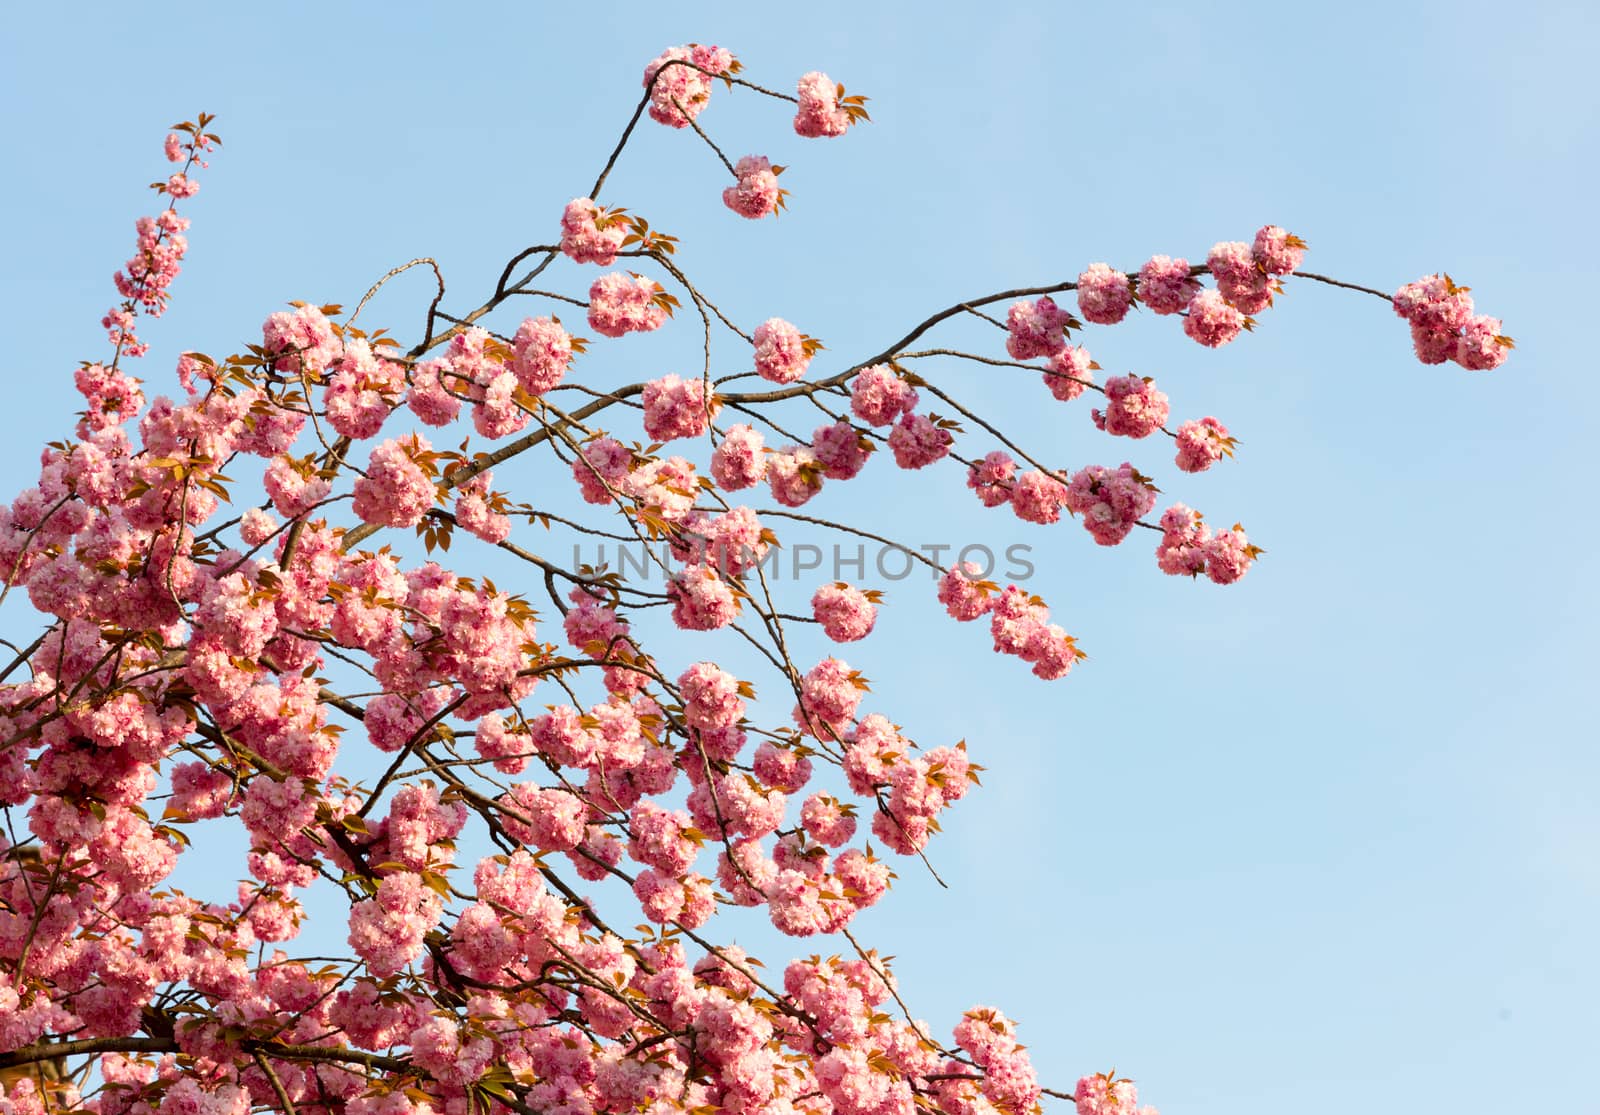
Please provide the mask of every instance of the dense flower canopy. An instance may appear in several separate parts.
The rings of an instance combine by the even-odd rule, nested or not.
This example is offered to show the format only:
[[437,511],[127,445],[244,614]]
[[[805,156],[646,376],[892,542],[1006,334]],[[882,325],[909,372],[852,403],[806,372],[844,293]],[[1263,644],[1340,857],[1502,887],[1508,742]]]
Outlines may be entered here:
[[[789,523],[878,537],[827,517],[827,485],[926,468],[964,498],[1045,528],[1071,517],[1102,547],[1148,538],[1158,571],[1231,585],[1263,551],[1161,492],[1117,447],[1170,437],[1180,471],[1199,474],[1234,456],[1238,441],[1217,417],[1178,415],[1151,375],[1101,372],[1083,342],[1089,327],[1131,326],[1142,307],[1209,349],[1235,342],[1299,278],[1308,245],[1276,225],[1211,249],[1203,266],[1161,254],[1138,267],[1074,266],[1075,279],[969,300],[931,315],[882,352],[837,358],[786,318],[731,322],[675,263],[675,239],[601,197],[607,175],[547,219],[551,241],[517,253],[486,303],[455,314],[433,301],[410,348],[330,304],[273,309],[236,355],[182,354],[165,393],[131,375],[141,320],[167,311],[190,225],[175,207],[195,195],[217,138],[204,114],[168,135],[162,213],[143,219],[103,324],[111,351],[74,374],[84,405],[71,438],[46,445],[37,482],[0,509],[0,572],[43,618],[0,678],[0,1057],[3,1115],[86,1109],[98,1115],[220,1115],[267,1107],[307,1115],[770,1111],[833,1115],[1021,1115],[1052,1094],[1090,1115],[1140,1111],[1132,1081],[1089,1073],[1072,1090],[1043,1088],[1012,1020],[983,1005],[937,1027],[915,1018],[884,958],[849,929],[923,853],[980,773],[964,744],[909,739],[858,667],[834,654],[797,661],[786,633],[806,624],[868,663],[883,594],[829,579],[782,603],[765,573]],[[752,85],[729,50],[693,44],[668,50],[646,67],[640,113],[705,142],[733,178],[720,200],[743,219],[776,216],[786,196],[766,155],[727,161],[702,124],[718,85],[792,102],[797,137],[842,137],[867,118],[864,98],[812,71],[789,94]],[[936,600],[957,624],[986,620],[992,647],[1047,682],[1064,678],[1084,656],[1045,600],[961,561],[946,567],[899,546],[938,573]],[[1029,405],[1080,404],[1083,428],[1119,438],[1102,463],[1049,461],[961,402],[946,369],[971,364],[1014,376]],[[1409,325],[1417,358],[1481,372],[1502,364],[1512,343],[1448,275],[1429,275],[1384,298]],[[673,325],[687,303],[707,338],[702,368],[654,369],[633,384],[587,380],[573,302],[607,344]],[[208,823],[235,825],[249,841],[236,891],[195,896],[169,884],[181,856]],[[657,583],[540,556],[532,526],[648,544]],[[717,936],[719,908],[756,907],[785,936],[828,937],[831,950],[768,966]],[[495,488],[495,467],[530,460],[594,511],[571,522]],[[943,322],[968,313],[996,327],[988,351],[915,347]],[[536,592],[508,592],[470,567],[474,544],[525,562]],[[348,953],[332,960],[293,951],[307,920],[335,908]],[[756,651],[765,673],[742,678],[718,660],[732,644]],[[550,300],[539,312],[508,321],[513,294]],[[377,753],[377,779],[352,780],[350,762]],[[656,614],[670,615],[672,639],[641,635]],[[532,288],[544,271],[579,296]]]

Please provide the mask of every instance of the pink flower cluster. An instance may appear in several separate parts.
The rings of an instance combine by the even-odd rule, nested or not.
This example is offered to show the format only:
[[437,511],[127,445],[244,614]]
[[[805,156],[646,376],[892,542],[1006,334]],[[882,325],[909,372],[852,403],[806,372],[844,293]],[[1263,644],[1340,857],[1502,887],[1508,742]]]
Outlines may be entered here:
[[672,575],[667,586],[667,593],[672,605],[672,619],[677,626],[685,630],[708,631],[725,627],[736,619],[741,609],[740,601],[732,586],[712,566],[701,564],[690,566]]
[[967,562],[953,566],[942,577],[938,585],[937,597],[952,618],[964,622],[974,620],[987,613],[993,605],[992,596],[1000,590],[994,583],[978,579],[980,568],[975,563]]
[[1206,289],[1195,295],[1188,306],[1184,322],[1184,330],[1187,336],[1201,344],[1213,348],[1220,347],[1234,340],[1250,321],[1243,312],[1228,302],[1220,290]]
[[842,738],[865,692],[865,683],[858,671],[853,670],[843,661],[830,657],[824,659],[803,676],[800,688],[800,702],[794,713],[795,721],[806,733],[822,738]]
[[874,444],[860,431],[848,422],[841,421],[818,427],[813,432],[811,451],[827,479],[848,480],[857,476],[865,466],[875,448]]
[[[149,347],[137,337],[134,321],[140,310],[155,318],[163,315],[170,298],[169,288],[180,271],[187,248],[185,233],[191,223],[169,206],[156,217],[141,217],[136,224],[137,250],[112,280],[123,302],[106,313],[101,322],[118,356],[141,357]],[[197,155],[215,145],[216,137],[201,130],[210,117],[203,117],[199,128],[187,123],[181,127],[188,139],[171,132],[166,139],[163,150],[169,162],[189,161],[190,165],[207,166]],[[199,185],[182,170],[152,187],[174,200],[190,198],[199,191]]]
[[[984,1073],[978,1089],[993,1108],[1002,1111],[1026,1111],[1037,1107],[1042,1093],[1024,1047],[1017,1041],[1015,1025],[1000,1012],[991,1008],[975,1008],[966,1012],[954,1033],[957,1044]],[[945,1068],[954,1075],[963,1067],[959,1061],[950,1061]],[[963,1106],[957,1110],[970,1110]]]
[[644,429],[653,441],[661,442],[701,436],[707,431],[711,419],[719,408],[714,395],[708,402],[705,382],[700,379],[683,380],[673,373],[645,384],[642,398],[644,409]]
[[1415,351],[1419,360],[1429,365],[1452,361],[1472,371],[1492,370],[1503,364],[1514,342],[1502,333],[1501,320],[1475,313],[1469,288],[1457,286],[1448,275],[1432,274],[1400,288],[1392,299],[1396,313],[1410,323]]
[[1024,521],[1039,524],[1050,524],[1059,521],[1061,508],[1067,505],[1067,487],[1056,477],[1038,470],[1029,470],[1019,475],[1011,489],[1011,501],[1013,512]]
[[954,440],[946,425],[935,416],[912,413],[905,413],[886,439],[899,468],[911,470],[927,467],[948,455]]
[[1157,315],[1167,315],[1182,312],[1201,288],[1199,283],[1191,276],[1189,263],[1186,259],[1157,254],[1144,264],[1139,273],[1137,288],[1140,301]]
[[1118,1078],[1111,1072],[1083,1076],[1076,1084],[1074,1098],[1077,1115],[1158,1115],[1157,1109],[1151,1106],[1137,1107],[1137,1090],[1133,1081],[1125,1078]]
[[613,438],[600,437],[583,446],[573,463],[572,470],[574,478],[579,485],[583,499],[590,504],[602,505],[613,502],[613,494],[629,475],[633,459],[632,452]]
[[725,206],[743,217],[757,219],[774,214],[783,206],[786,193],[779,185],[777,176],[783,168],[773,166],[766,157],[749,155],[741,158],[735,166],[736,185],[725,188],[722,195]]
[[1055,399],[1068,403],[1080,396],[1086,388],[1094,383],[1093,371],[1100,369],[1083,346],[1066,346],[1052,356],[1046,369],[1042,374],[1043,381]]
[[1065,498],[1066,508],[1082,518],[1084,527],[1099,545],[1115,545],[1124,540],[1142,516],[1150,511],[1155,502],[1156,492],[1151,483],[1127,462],[1115,469],[1092,465],[1080,470],[1070,478]]
[[873,595],[842,582],[820,586],[811,599],[813,615],[828,637],[836,642],[852,642],[865,638],[872,630],[876,621],[876,608]]
[[784,506],[794,508],[802,506],[822,489],[825,469],[813,451],[806,447],[792,447],[774,453],[768,458],[766,474],[770,490],[775,500]]
[[539,396],[551,390],[562,381],[575,349],[574,340],[556,319],[541,316],[527,318],[521,323],[513,341],[513,352],[509,367],[518,384],[530,395]]
[[1216,584],[1230,584],[1240,579],[1262,551],[1250,544],[1241,526],[1213,533],[1198,513],[1180,503],[1166,509],[1160,520],[1162,535],[1156,551],[1159,568],[1169,575],[1207,576]]
[[376,435],[389,415],[404,397],[406,388],[404,370],[400,365],[373,352],[367,340],[358,338],[347,343],[341,356],[331,363],[324,398],[324,411],[327,422],[341,436],[363,441]]
[[300,304],[292,312],[282,311],[269,315],[263,326],[262,348],[276,371],[292,375],[306,374],[316,378],[341,355],[343,347],[329,320],[318,307]]
[[890,366],[879,364],[863,368],[856,376],[852,387],[851,410],[858,418],[872,426],[890,425],[903,414],[909,413],[915,408],[918,398],[917,390],[904,379],[900,378]]
[[1251,315],[1259,313],[1271,304],[1276,287],[1272,276],[1267,273],[1255,256],[1251,245],[1240,242],[1218,242],[1208,255],[1207,266],[1216,281],[1218,290],[1226,301],[1244,314]]
[[813,71],[802,76],[797,85],[798,108],[793,124],[796,134],[809,138],[834,137],[844,134],[852,122],[851,116],[839,103],[839,87],[825,74]]
[[789,322],[779,318],[771,318],[759,325],[753,333],[755,370],[761,378],[780,384],[792,383],[804,376],[811,358],[806,346],[808,338]]
[[1096,427],[1112,435],[1143,438],[1163,428],[1170,412],[1168,397],[1156,388],[1153,379],[1131,375],[1110,378],[1104,387],[1108,403],[1104,412],[1096,409],[1091,412]]
[[1180,425],[1176,435],[1177,454],[1176,463],[1180,470],[1191,473],[1201,472],[1208,469],[1225,455],[1231,456],[1235,442],[1224,425],[1213,417],[1208,416],[1201,419],[1187,421]]
[[1116,324],[1123,320],[1134,301],[1133,285],[1127,275],[1103,263],[1094,263],[1078,277],[1077,295],[1080,312],[1085,320],[1097,324]]
[[561,231],[560,250],[576,263],[593,263],[603,266],[611,266],[628,232],[628,222],[621,212],[608,210],[599,206],[589,198],[578,198],[569,202],[563,212],[560,223]]
[[1076,640],[1058,625],[1049,623],[1049,609],[1041,600],[1026,593],[1016,585],[1007,586],[1002,592],[996,584],[978,578],[979,568],[971,563],[953,565],[940,580],[937,597],[952,617],[965,623],[989,614],[995,652],[1017,656],[1032,665],[1034,674],[1045,681],[1064,677],[1084,654],[1076,648]]
[[1038,598],[1030,595],[1016,585],[1011,585],[990,601],[989,615],[994,648],[997,653],[1014,655],[1032,664],[1035,676],[1045,680],[1054,680],[1065,676],[1083,653],[1077,649],[1075,639],[1058,625],[1049,623],[1049,608]]
[[985,507],[996,507],[1009,501],[1012,497],[1012,485],[1017,469],[1015,461],[1005,451],[992,451],[971,465],[968,470],[967,485],[974,492]]
[[766,477],[767,461],[762,435],[747,424],[740,424],[729,428],[713,453],[710,468],[713,479],[723,490],[731,492],[751,487],[761,482]]
[[430,442],[414,433],[405,439],[389,439],[373,450],[364,476],[356,481],[354,488],[354,510],[363,521],[382,526],[415,526],[433,505],[436,495],[435,485],[422,461],[431,450]]
[[731,729],[744,716],[745,707],[738,679],[710,662],[701,662],[689,667],[676,679],[684,706],[684,721],[691,727],[703,730]]
[[587,317],[590,327],[606,336],[616,338],[631,332],[648,332],[659,328],[669,316],[669,311],[661,301],[662,289],[658,283],[642,276],[621,272],[612,272],[601,277],[592,284],[589,293],[590,302]]
[[649,91],[649,114],[654,121],[676,128],[686,127],[708,104],[715,77],[737,70],[737,63],[729,51],[719,47],[691,44],[668,49],[646,66],[642,83]]
[[1035,301],[1019,300],[1009,307],[1007,318],[1008,339],[1005,346],[1012,358],[1020,361],[1040,357],[1052,357],[1063,351],[1067,346],[1066,331],[1077,324],[1069,313],[1061,308],[1048,296],[1043,296]]

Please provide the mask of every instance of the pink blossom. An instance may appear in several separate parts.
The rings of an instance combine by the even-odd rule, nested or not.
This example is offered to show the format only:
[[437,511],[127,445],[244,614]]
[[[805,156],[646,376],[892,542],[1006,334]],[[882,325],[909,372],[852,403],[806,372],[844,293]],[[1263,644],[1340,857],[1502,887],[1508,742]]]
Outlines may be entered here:
[[674,876],[681,874],[693,863],[698,853],[698,844],[688,835],[693,829],[692,820],[686,812],[670,811],[652,802],[644,801],[634,806],[629,812],[629,833],[628,854],[637,862]]
[[398,973],[419,954],[425,935],[438,921],[442,903],[439,896],[426,887],[419,874],[399,871],[380,880],[376,897],[355,903],[351,908],[349,943],[373,975],[383,977]]
[[667,49],[645,67],[643,84],[649,91],[651,119],[674,128],[686,127],[707,106],[713,87],[712,78],[728,71],[736,66],[731,53],[719,47],[691,44]]
[[328,497],[332,488],[331,480],[318,475],[311,462],[281,456],[272,458],[264,472],[264,487],[277,512],[287,519],[297,518]]
[[749,155],[741,158],[735,166],[736,185],[724,188],[722,196],[725,206],[743,217],[755,219],[774,214],[783,207],[785,191],[778,184],[777,172],[782,168],[774,168],[766,157]]
[[374,353],[366,340],[357,338],[347,344],[342,355],[329,366],[331,373],[324,396],[325,415],[328,423],[338,434],[358,440],[364,440],[375,436],[388,416],[401,400],[407,387],[401,366]]
[[1184,323],[1185,334],[1204,346],[1215,348],[1224,345],[1236,338],[1247,322],[1245,315],[1227,302],[1219,291],[1207,289],[1195,295],[1189,303]]
[[918,397],[915,388],[901,378],[887,365],[878,364],[862,369],[856,376],[852,389],[851,408],[855,416],[873,427],[893,424],[901,415],[914,410]]
[[563,378],[574,350],[572,338],[556,320],[542,316],[527,318],[521,323],[513,341],[513,351],[510,368],[519,385],[531,395],[543,395],[559,384]]
[[576,848],[584,838],[587,806],[581,797],[563,788],[541,788],[531,783],[521,783],[512,787],[512,792],[500,799],[503,809],[501,822],[511,835],[529,845],[545,851],[563,851]]
[[1268,225],[1257,231],[1253,242],[1252,251],[1256,262],[1265,273],[1272,275],[1285,275],[1295,272],[1302,263],[1306,250],[1305,242],[1280,227]]
[[1038,470],[1029,470],[1021,474],[1012,486],[1011,500],[1013,509],[1017,517],[1025,521],[1041,524],[1049,524],[1059,521],[1061,508],[1067,504],[1067,488],[1059,479]]
[[903,469],[920,469],[938,461],[949,454],[954,437],[931,416],[907,412],[891,432],[888,439],[896,464]]
[[588,320],[590,327],[606,336],[616,338],[631,332],[648,332],[659,328],[668,317],[668,309],[657,299],[663,292],[659,284],[645,277],[623,272],[612,272],[600,277],[590,286]]
[[584,445],[573,464],[572,472],[581,489],[583,499],[589,504],[607,504],[613,501],[612,491],[619,487],[628,476],[633,454],[624,446],[610,437],[601,437]]
[[297,376],[302,370],[310,374],[320,374],[341,352],[341,345],[328,320],[317,307],[303,305],[290,312],[277,312],[270,315],[264,324],[262,345],[275,370]]
[[809,837],[828,847],[838,847],[851,839],[856,829],[856,818],[838,800],[830,796],[819,793],[806,798],[801,811],[801,823]]
[[412,370],[410,391],[407,396],[407,405],[423,424],[435,427],[447,425],[458,417],[462,402],[447,388],[444,375],[453,371],[447,359],[437,358],[417,363]]
[[708,407],[705,382],[700,379],[683,380],[673,373],[645,384],[643,395],[645,432],[653,441],[662,442],[703,435],[720,406],[713,395]]
[[677,680],[684,704],[684,719],[689,726],[704,730],[730,727],[738,723],[746,711],[738,679],[710,662],[695,663],[682,673]]
[[1128,536],[1136,522],[1153,507],[1156,494],[1148,479],[1140,475],[1130,464],[1125,463],[1115,470],[1091,465],[1073,474],[1068,484],[1066,505],[1073,513],[1082,517],[1083,525],[1099,545],[1116,545]]
[[600,207],[589,198],[579,198],[569,202],[563,212],[560,223],[561,231],[560,250],[577,263],[593,263],[603,266],[611,266],[628,232],[628,221],[618,212],[612,212]]
[[1225,455],[1231,455],[1233,442],[1226,427],[1214,418],[1208,416],[1202,419],[1186,421],[1180,426],[1176,434],[1177,454],[1176,463],[1180,470],[1193,473],[1207,470]]
[[824,659],[803,676],[800,689],[801,706],[808,724],[814,721],[838,732],[849,722],[862,698],[863,684],[858,671],[852,671],[848,665],[840,660],[830,657]]
[[761,378],[780,384],[787,384],[798,380],[805,374],[811,358],[806,346],[807,338],[794,326],[781,318],[770,318],[757,327],[753,333],[755,370]]
[[1085,320],[1098,324],[1116,324],[1123,320],[1133,303],[1133,292],[1130,286],[1128,276],[1104,263],[1095,263],[1081,273],[1078,279],[1077,295],[1080,312]]
[[819,427],[813,432],[812,451],[825,476],[830,479],[849,480],[858,475],[871,457],[875,447],[862,432],[848,422],[842,421]]
[[823,73],[813,71],[802,76],[797,85],[798,108],[794,121],[794,130],[800,136],[809,138],[834,137],[844,134],[851,124],[851,115],[839,106],[839,90],[835,83]]
[[1203,523],[1199,514],[1179,502],[1163,512],[1160,522],[1162,536],[1156,551],[1159,569],[1169,575],[1187,575],[1193,577],[1205,572],[1207,560],[1207,546],[1211,537],[1210,528]]
[[705,631],[725,627],[739,615],[740,604],[731,587],[708,565],[696,565],[684,569],[672,576],[666,589],[672,604],[672,619],[679,627],[688,630]]
[[257,546],[263,544],[279,530],[279,523],[270,513],[260,508],[253,507],[246,510],[241,517],[240,526],[240,536],[242,541],[251,546]]
[[779,746],[766,739],[758,748],[753,759],[752,769],[756,777],[762,782],[785,793],[796,793],[806,785],[812,773],[812,765],[809,758],[791,748]]
[[980,569],[975,563],[967,562],[951,567],[940,580],[937,596],[952,617],[963,622],[976,619],[987,613],[993,604],[989,594],[996,587],[980,578]]
[[802,506],[822,489],[824,476],[824,467],[811,449],[804,447],[791,447],[771,455],[768,461],[767,477],[773,497],[784,506],[794,508]]
[[189,762],[174,765],[171,776],[173,793],[168,806],[184,818],[198,820],[220,816],[233,801],[236,780],[225,770],[211,767],[199,762]]
[[718,485],[727,491],[743,490],[759,483],[766,477],[767,463],[762,435],[747,424],[739,424],[729,428],[713,453],[710,470]]
[[1456,333],[1441,329],[1433,329],[1413,324],[1411,330],[1415,354],[1420,362],[1426,365],[1438,365],[1455,358],[1460,349],[1460,337]]
[[863,591],[845,583],[840,582],[819,587],[811,599],[813,614],[829,638],[836,642],[851,642],[865,638],[871,631],[876,621],[876,608],[872,599]]
[[414,434],[404,439],[388,439],[372,451],[365,475],[354,484],[354,510],[363,521],[382,526],[415,526],[434,504],[436,487],[417,459],[431,452],[431,444],[419,435]]
[[1006,452],[997,450],[989,453],[968,468],[967,486],[976,493],[980,502],[986,507],[996,507],[1009,501],[1012,497],[1012,482],[1017,470],[1016,462]]
[[1432,274],[1401,287],[1395,294],[1392,300],[1396,313],[1418,328],[1455,333],[1463,328],[1474,315],[1474,303],[1467,288],[1457,286],[1447,275]]
[[1107,406],[1104,414],[1097,409],[1091,412],[1096,425],[1109,434],[1134,438],[1143,438],[1162,428],[1169,415],[1170,409],[1167,396],[1155,387],[1152,379],[1130,375],[1110,378],[1106,385]]
[[145,404],[145,398],[139,386],[139,381],[121,371],[99,364],[87,364],[79,367],[74,373],[74,384],[87,403],[79,428],[79,437],[87,437],[98,431],[117,426],[138,414]]
[[1207,576],[1216,584],[1223,585],[1234,583],[1248,571],[1259,551],[1256,547],[1251,546],[1242,528],[1236,524],[1233,529],[1217,531],[1204,546]]
[[1042,356],[1054,356],[1066,347],[1065,331],[1074,324],[1070,313],[1060,308],[1047,294],[1034,301],[1020,300],[1010,305],[1007,316],[1008,337],[1005,348],[1014,360],[1026,360]]
[[1087,350],[1081,346],[1067,346],[1053,356],[1041,377],[1055,399],[1064,402],[1070,402],[1082,394],[1086,387],[1094,383],[1093,371],[1099,367],[1091,358]]
[[654,459],[628,473],[620,482],[622,493],[669,522],[682,523],[688,520],[700,486],[692,464],[683,457],[674,456],[662,459]]
[[1245,314],[1257,313],[1271,303],[1272,295],[1270,278],[1260,265],[1251,245],[1240,242],[1218,242],[1208,255],[1207,265],[1215,279],[1222,298]]
[[458,525],[483,541],[495,544],[505,540],[509,536],[511,523],[508,516],[496,509],[496,501],[504,499],[491,493],[492,473],[486,470],[457,487],[454,514]]
[[1454,357],[1457,363],[1472,371],[1492,370],[1503,364],[1507,357],[1509,346],[1501,333],[1502,325],[1500,319],[1479,315],[1469,319],[1463,328]]
[[1138,275],[1138,292],[1140,301],[1157,315],[1168,315],[1182,311],[1201,287],[1191,276],[1187,259],[1156,255],[1143,265]]
[[1075,1100],[1077,1115],[1136,1115],[1137,1091],[1133,1081],[1116,1078],[1109,1073],[1084,1076],[1078,1081],[1075,1091]]

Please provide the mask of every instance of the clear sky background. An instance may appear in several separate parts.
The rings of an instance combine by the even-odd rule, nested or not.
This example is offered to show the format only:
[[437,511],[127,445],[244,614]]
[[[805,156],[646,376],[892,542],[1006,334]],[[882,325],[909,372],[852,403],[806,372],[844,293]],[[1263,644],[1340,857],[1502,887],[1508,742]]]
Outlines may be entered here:
[[[985,632],[944,620],[923,582],[885,583],[892,605],[850,660],[874,680],[873,702],[928,746],[964,738],[987,770],[984,788],[953,810],[931,852],[950,890],[907,864],[892,895],[858,924],[896,963],[911,1005],[942,1032],[975,1002],[1016,1016],[1047,1084],[1115,1065],[1169,1114],[1320,1115],[1353,1109],[1598,1112],[1600,838],[1593,465],[1597,15],[1587,4],[1410,4],[614,5],[10,5],[0,75],[8,265],[0,275],[11,396],[0,417],[8,493],[31,483],[39,443],[70,430],[72,367],[104,351],[98,323],[156,176],[166,125],[206,109],[226,141],[193,204],[190,261],[140,373],[162,392],[180,350],[237,351],[287,299],[353,303],[377,274],[417,254],[440,259],[459,310],[478,304],[508,254],[550,236],[563,203],[586,190],[636,100],[642,66],[665,46],[700,40],[733,48],[754,80],[783,88],[814,67],[870,97],[874,123],[828,144],[794,138],[781,105],[720,89],[701,121],[732,155],[759,151],[786,165],[793,206],[778,222],[743,223],[719,204],[725,174],[691,134],[646,125],[605,193],[684,238],[684,266],[746,326],[778,313],[828,342],[830,368],[877,350],[934,309],[995,290],[1067,279],[1098,259],[1131,269],[1157,251],[1202,260],[1209,246],[1278,222],[1311,241],[1307,268],[1389,290],[1434,269],[1448,269],[1519,342],[1510,363],[1488,376],[1415,362],[1404,324],[1376,300],[1301,282],[1241,341],[1212,353],[1151,314],[1085,339],[1106,369],[1156,375],[1179,417],[1217,414],[1242,438],[1240,457],[1197,479],[1178,475],[1164,446],[1109,441],[1023,373],[946,370],[952,390],[1067,466],[1133,460],[1214,521],[1242,520],[1267,557],[1232,589],[1160,576],[1144,536],[1102,551],[1074,524],[1034,529],[976,506],[952,469],[902,475],[885,462],[812,506],[923,542],[1028,542],[1040,570],[1030,582],[1093,657],[1067,681],[1047,685],[988,652]],[[698,368],[698,323],[686,318],[660,334],[603,347],[582,372],[613,383]],[[421,276],[397,284],[369,314],[410,340],[429,294]],[[536,502],[570,482],[529,466],[499,483]],[[739,932],[773,961],[798,952],[749,922]],[[209,862],[221,898],[243,868],[220,852]],[[31,638],[26,615],[7,606],[8,637]],[[951,336],[998,349],[996,337],[963,325]],[[568,269],[560,280],[576,294],[592,276]]]

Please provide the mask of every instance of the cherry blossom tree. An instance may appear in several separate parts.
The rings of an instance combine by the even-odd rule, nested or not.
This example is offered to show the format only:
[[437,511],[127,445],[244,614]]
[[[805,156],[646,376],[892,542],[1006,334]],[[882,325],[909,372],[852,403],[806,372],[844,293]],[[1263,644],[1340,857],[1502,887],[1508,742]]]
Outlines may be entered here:
[[[139,323],[164,313],[187,246],[186,202],[220,142],[204,113],[167,136],[161,212],[144,219],[105,321],[110,353],[74,374],[85,404],[70,437],[46,445],[37,482],[0,510],[2,593],[25,592],[43,629],[16,639],[0,681],[0,1059],[3,1115],[242,1115],[255,1108],[307,1115],[775,1111],[819,1115],[1022,1114],[1056,1096],[1086,1115],[1133,1113],[1135,1086],[1110,1071],[1043,1087],[1010,1019],[991,1006],[934,1024],[918,1020],[881,954],[851,931],[855,915],[885,898],[896,872],[934,870],[924,850],[981,770],[962,745],[908,739],[855,665],[802,647],[868,639],[883,596],[842,580],[803,585],[792,601],[772,566],[784,538],[804,527],[870,541],[930,567],[958,639],[1014,657],[1039,680],[1064,679],[1084,654],[1042,599],[827,513],[829,485],[936,467],[959,497],[1041,526],[1075,519],[1101,547],[1145,538],[1160,573],[1228,586],[1262,555],[1240,526],[1171,501],[1111,442],[1101,463],[1071,468],[959,400],[964,365],[1038,378],[1036,399],[1112,437],[1164,447],[1184,474],[1229,466],[1238,441],[1217,417],[1176,415],[1153,378],[1103,370],[1083,340],[1144,313],[1211,350],[1241,340],[1290,281],[1326,283],[1390,304],[1423,363],[1492,370],[1512,343],[1448,275],[1427,275],[1392,294],[1302,270],[1307,242],[1275,225],[1213,247],[1202,263],[1163,255],[1126,270],[1091,262],[1066,280],[981,295],[903,324],[877,353],[836,354],[788,320],[732,321],[677,263],[676,239],[603,194],[642,118],[686,132],[728,171],[721,204],[749,221],[778,216],[782,168],[759,154],[730,159],[700,122],[715,94],[768,98],[802,138],[841,137],[868,119],[866,99],[813,72],[790,94],[751,83],[728,50],[694,45],[666,51],[644,69],[644,93],[594,184],[548,221],[550,240],[515,252],[476,308],[457,307],[434,260],[414,259],[383,276],[352,308],[296,302],[228,357],[183,352],[162,395],[128,369],[147,353]],[[605,385],[583,374],[588,349],[670,326],[704,338],[702,366]],[[171,882],[185,852],[224,825],[243,829],[249,846],[237,889],[192,895]],[[828,952],[764,965],[720,932],[737,907],[752,907],[785,936],[828,938]],[[367,304],[389,280],[420,269],[437,287],[405,336],[365,323]],[[650,576],[559,557],[576,539],[635,547]],[[987,349],[950,348],[940,326],[977,318],[995,330]],[[494,481],[511,465],[540,468],[526,503]],[[491,551],[526,571],[512,592],[481,573]],[[321,931],[349,947],[323,957],[304,947]],[[548,507],[558,486],[581,499],[577,515]]]

